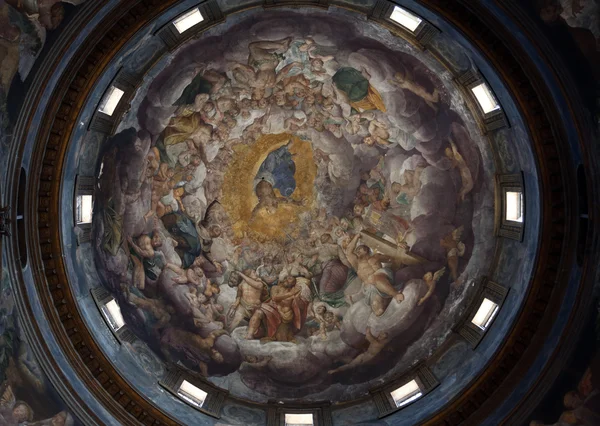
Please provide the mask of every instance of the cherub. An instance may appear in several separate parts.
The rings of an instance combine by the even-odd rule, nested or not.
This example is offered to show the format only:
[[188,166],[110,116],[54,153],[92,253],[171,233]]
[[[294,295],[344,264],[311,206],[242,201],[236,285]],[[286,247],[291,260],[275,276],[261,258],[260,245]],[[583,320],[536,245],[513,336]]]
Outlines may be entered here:
[[192,309],[193,321],[195,326],[200,328],[212,322],[213,318],[213,311],[209,312],[203,304],[208,300],[203,294],[199,294],[196,287],[190,287],[189,292],[184,295],[190,303]]
[[450,270],[450,274],[455,284],[460,284],[457,282],[458,276],[458,259],[464,255],[466,248],[465,244],[460,241],[465,226],[460,226],[445,236],[440,241],[440,247],[447,249],[447,258],[448,266]]
[[5,382],[2,386],[2,389],[0,397],[0,424],[10,426],[15,425],[27,424],[33,420],[34,413],[31,407],[26,402],[17,400],[9,383]]
[[390,136],[389,129],[387,124],[374,118],[370,120],[368,128],[369,135],[364,138],[363,141],[366,145],[371,146],[377,144],[381,146],[385,147],[391,144],[389,141]]
[[433,273],[428,271],[423,277],[424,282],[428,286],[428,290],[426,294],[418,301],[417,306],[421,305],[431,297],[435,291],[436,285],[440,278],[445,274],[446,268],[444,267]]
[[314,320],[318,323],[319,327],[314,334],[318,334],[321,336],[322,340],[326,340],[327,335],[325,314],[328,312],[325,305],[318,305],[314,310]]
[[325,324],[326,328],[326,331],[332,331],[337,328],[339,330],[341,330],[341,324],[338,317],[335,313],[331,311],[327,311],[324,315]]
[[180,285],[191,284],[191,286],[202,288],[203,292],[208,286],[209,281],[205,276],[204,272],[200,266],[193,264],[189,269],[184,269],[172,263],[168,263],[165,267],[178,274],[172,280],[173,282]]
[[362,365],[371,361],[384,349],[386,344],[390,341],[388,334],[384,332],[380,333],[376,338],[371,332],[370,327],[366,327],[366,338],[369,343],[367,350],[359,355],[347,364],[336,369],[328,371],[330,375],[354,368],[360,365]]

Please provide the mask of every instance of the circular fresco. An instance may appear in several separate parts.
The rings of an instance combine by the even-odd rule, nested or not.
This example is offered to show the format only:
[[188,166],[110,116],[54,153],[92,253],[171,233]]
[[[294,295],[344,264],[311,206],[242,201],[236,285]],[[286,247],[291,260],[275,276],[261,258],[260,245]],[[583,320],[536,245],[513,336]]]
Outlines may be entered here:
[[[452,95],[450,73],[433,72],[403,40],[366,21],[344,13],[275,11],[242,14],[191,42],[158,65],[152,76],[141,88],[118,133],[103,146],[93,225],[96,264],[104,285],[117,297],[128,326],[166,361],[186,365],[237,396],[260,402],[271,398],[349,400],[365,394],[371,386],[427,357],[449,335],[473,282],[490,261],[493,215],[492,192],[480,135],[474,135],[472,120]],[[487,247],[476,256],[477,244]]]

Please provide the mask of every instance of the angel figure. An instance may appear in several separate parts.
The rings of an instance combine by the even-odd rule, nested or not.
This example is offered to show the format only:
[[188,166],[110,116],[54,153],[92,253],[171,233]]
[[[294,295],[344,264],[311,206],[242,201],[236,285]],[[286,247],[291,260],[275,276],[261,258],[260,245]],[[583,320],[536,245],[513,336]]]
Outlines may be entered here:
[[364,138],[363,141],[366,145],[371,146],[376,144],[385,147],[391,144],[389,141],[390,136],[389,127],[387,124],[374,118],[369,121],[368,129],[369,135]]
[[435,111],[439,110],[440,93],[436,87],[431,93],[416,81],[414,74],[405,66],[402,72],[396,72],[393,80],[389,80],[390,83],[402,89],[408,90],[421,98],[429,106]]
[[34,413],[31,407],[26,402],[17,400],[9,383],[5,382],[2,386],[0,392],[0,425],[15,426],[23,424],[33,421]]
[[227,219],[226,215],[220,203],[215,200],[208,207],[203,219],[197,221],[195,225],[197,233],[201,241],[201,255],[197,257],[193,264],[200,266],[209,277],[213,277],[223,273],[223,266],[218,262],[214,260],[211,251],[213,241],[218,238],[223,234],[223,230],[219,223],[226,223]]
[[247,65],[240,63],[233,64],[232,69],[233,76],[238,85],[247,88],[252,89],[252,99],[258,101],[268,96],[266,92],[274,87],[277,75],[276,69],[283,58],[283,53],[288,50],[292,40],[290,36],[283,39],[275,41],[259,41],[253,42],[248,45],[249,53]]
[[464,159],[458,151],[457,147],[454,141],[449,137],[449,142],[452,148],[446,148],[445,153],[447,157],[451,160],[452,164],[451,168],[458,168],[461,178],[462,186],[459,192],[459,200],[464,201],[465,197],[473,188],[474,184],[471,172]]
[[448,266],[450,270],[450,274],[454,283],[457,284],[458,274],[458,259],[464,255],[466,248],[465,244],[460,241],[464,230],[464,226],[460,226],[445,236],[440,241],[440,246],[447,250],[447,258]]
[[439,280],[445,273],[447,267],[443,267],[434,273],[428,271],[423,277],[424,282],[428,286],[428,290],[426,294],[418,301],[417,306],[420,306],[432,296],[435,290],[436,285]]

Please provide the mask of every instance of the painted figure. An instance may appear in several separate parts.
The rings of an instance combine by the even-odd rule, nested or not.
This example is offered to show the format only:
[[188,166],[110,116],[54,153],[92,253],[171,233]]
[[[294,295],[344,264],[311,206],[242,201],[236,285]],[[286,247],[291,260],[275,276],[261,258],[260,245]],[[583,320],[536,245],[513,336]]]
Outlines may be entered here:
[[296,342],[294,335],[301,330],[306,318],[308,304],[301,296],[302,289],[296,286],[296,278],[289,275],[286,279],[279,283],[271,289],[271,301],[262,304],[254,313],[250,321],[246,338],[251,339],[255,338],[262,323],[266,330],[264,341],[281,341]]
[[388,257],[370,253],[369,247],[364,245],[357,246],[361,234],[357,234],[351,241],[346,250],[346,257],[356,271],[363,284],[363,291],[365,298],[365,302],[369,305],[376,316],[382,316],[393,298],[398,303],[404,300],[404,295],[396,290],[391,283],[391,274],[389,270],[383,267],[382,262],[389,261]]

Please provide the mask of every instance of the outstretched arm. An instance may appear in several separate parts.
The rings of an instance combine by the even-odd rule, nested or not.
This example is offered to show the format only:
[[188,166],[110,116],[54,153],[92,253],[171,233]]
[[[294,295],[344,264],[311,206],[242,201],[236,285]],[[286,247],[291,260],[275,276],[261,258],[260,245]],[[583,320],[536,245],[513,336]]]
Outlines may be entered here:
[[277,294],[272,296],[272,300],[276,303],[281,302],[281,301],[296,297],[301,291],[300,287],[299,289],[296,290],[290,293],[281,295]]
[[358,258],[354,252],[356,248],[359,237],[360,239],[360,234],[356,234],[347,247],[345,251],[345,254],[348,261],[354,269],[358,269]]
[[185,270],[178,266],[172,263],[167,263],[164,267],[170,269],[180,275],[183,275],[185,272]]

